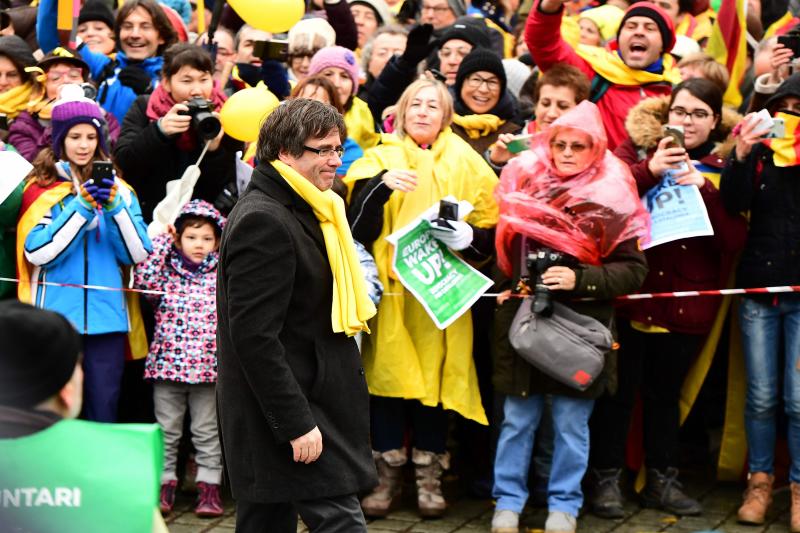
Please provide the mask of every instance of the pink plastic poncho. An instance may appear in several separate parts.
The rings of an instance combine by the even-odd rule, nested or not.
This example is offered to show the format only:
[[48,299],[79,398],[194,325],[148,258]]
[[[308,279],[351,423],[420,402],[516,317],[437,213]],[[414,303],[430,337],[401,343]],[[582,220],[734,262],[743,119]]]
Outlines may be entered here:
[[[638,196],[636,185],[627,165],[607,150],[607,139],[599,111],[593,103],[586,100],[557,119],[549,129],[536,135],[532,140],[531,149],[512,159],[503,171],[495,193],[500,209],[500,216],[496,234],[496,244],[499,268],[507,275],[511,275],[511,243],[515,234],[521,234],[542,244],[571,255],[583,263],[597,265],[622,242],[637,237],[643,239],[649,237],[650,219]],[[592,139],[591,157],[588,166],[571,175],[564,175],[555,168],[551,153],[550,142],[562,128],[571,128],[587,133]]]

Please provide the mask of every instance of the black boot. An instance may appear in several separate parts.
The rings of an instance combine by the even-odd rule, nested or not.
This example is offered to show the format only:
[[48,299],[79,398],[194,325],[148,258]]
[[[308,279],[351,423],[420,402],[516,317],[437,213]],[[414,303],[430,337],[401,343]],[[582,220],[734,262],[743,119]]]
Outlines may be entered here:
[[698,502],[685,494],[682,490],[682,484],[677,480],[678,472],[677,468],[669,467],[662,472],[656,469],[648,469],[646,485],[642,492],[642,503],[644,507],[661,509],[679,516],[695,516],[701,514],[702,508]]
[[613,519],[623,518],[625,515],[623,507],[623,497],[620,490],[619,481],[622,471],[621,469],[592,469],[590,476],[590,488],[589,505],[592,513],[599,517]]

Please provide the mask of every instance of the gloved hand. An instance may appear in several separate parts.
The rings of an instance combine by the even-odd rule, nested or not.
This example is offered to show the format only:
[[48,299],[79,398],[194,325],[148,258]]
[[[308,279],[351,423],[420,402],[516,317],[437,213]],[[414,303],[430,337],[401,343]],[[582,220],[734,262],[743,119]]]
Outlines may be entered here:
[[140,68],[135,66],[129,65],[122,69],[119,73],[117,77],[120,83],[130,88],[138,95],[145,94],[149,91],[151,84],[151,77],[147,72]]
[[97,187],[96,192],[92,195],[99,205],[109,205],[112,203],[117,191],[117,186],[112,178],[103,178],[99,185],[94,185]]
[[428,57],[432,49],[430,41],[433,31],[433,26],[429,24],[423,24],[415,27],[409,32],[407,40],[406,48],[401,57],[405,61],[410,64],[415,65],[419,64],[422,60]]
[[92,209],[96,209],[101,204],[97,201],[96,197],[98,194],[99,186],[95,184],[93,180],[89,180],[82,184],[80,189],[80,193],[81,197]]
[[459,251],[467,248],[472,243],[473,237],[473,228],[467,223],[463,221],[447,221],[455,230],[438,229],[435,225],[430,229],[435,238],[452,250]]

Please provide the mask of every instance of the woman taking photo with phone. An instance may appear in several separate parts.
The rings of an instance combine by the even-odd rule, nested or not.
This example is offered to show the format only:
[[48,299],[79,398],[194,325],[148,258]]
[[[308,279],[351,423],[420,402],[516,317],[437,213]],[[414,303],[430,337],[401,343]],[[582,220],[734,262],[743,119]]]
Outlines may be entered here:
[[[123,289],[123,269],[147,258],[151,248],[136,196],[129,186],[116,177],[108,156],[105,123],[100,107],[93,101],[85,98],[79,86],[67,86],[52,110],[52,147],[43,149],[34,161],[34,169],[24,192],[18,230],[17,264],[20,278],[19,299],[61,313],[69,319],[83,337],[84,406],[83,417],[94,421],[115,422],[130,321],[124,292],[117,290],[95,290],[88,285]],[[78,285],[80,287],[48,285],[42,283]]]
[[[800,181],[797,176],[800,165],[797,133],[800,129],[800,73],[789,77],[765,104],[772,118],[784,120],[784,137],[769,139],[764,137],[770,132],[754,114],[748,115],[740,124],[734,153],[722,174],[721,193],[726,208],[733,214],[748,212],[750,225],[744,250],[737,270],[736,288],[800,285]],[[788,423],[787,437],[790,460],[789,478],[791,487],[790,532],[800,532],[800,373],[797,369],[800,362],[800,295],[793,293],[743,296],[739,306],[739,318],[747,381],[745,413],[749,476],[744,502],[738,513],[739,521],[760,525],[772,500],[772,492],[779,396],[781,390]],[[783,384],[779,383],[781,373]]]
[[[616,394],[602,397],[597,403],[592,419],[591,487],[590,506],[594,513],[604,518],[621,518],[624,514],[619,479],[625,465],[625,451],[629,425],[637,393],[641,391],[644,426],[644,460],[647,471],[647,484],[641,495],[644,506],[660,508],[678,515],[696,515],[702,510],[698,502],[683,492],[677,481],[680,392],[691,365],[699,354],[723,302],[722,297],[705,297],[691,300],[681,299],[665,301],[641,300],[620,305],[617,309],[620,340],[619,385]],[[629,164],[641,197],[657,186],[671,172],[676,183],[698,187],[714,231],[712,236],[679,239],[647,249],[645,254],[650,271],[640,291],[645,293],[719,289],[727,286],[735,255],[744,245],[746,222],[742,216],[729,214],[724,208],[718,191],[721,170],[735,143],[731,132],[740,116],[722,105],[722,92],[717,84],[701,78],[691,78],[676,86],[670,98],[660,97],[645,100],[630,111],[625,125],[630,136],[614,153]]]

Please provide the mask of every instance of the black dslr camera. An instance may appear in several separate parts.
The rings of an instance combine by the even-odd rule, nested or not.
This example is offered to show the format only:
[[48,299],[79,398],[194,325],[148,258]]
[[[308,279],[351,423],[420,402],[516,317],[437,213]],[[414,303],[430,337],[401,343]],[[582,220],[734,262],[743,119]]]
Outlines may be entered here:
[[215,138],[221,130],[221,123],[219,119],[213,115],[213,110],[211,102],[201,97],[193,97],[185,104],[189,109],[178,114],[191,116],[191,125],[201,139],[207,141]]
[[542,247],[537,250],[528,253],[526,264],[531,277],[535,276],[535,285],[533,293],[534,297],[532,304],[532,310],[535,314],[547,317],[551,316],[553,312],[552,294],[550,288],[543,283],[542,276],[551,266],[573,266],[578,263],[572,256],[546,247]]

